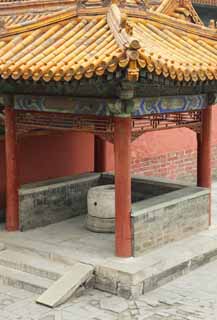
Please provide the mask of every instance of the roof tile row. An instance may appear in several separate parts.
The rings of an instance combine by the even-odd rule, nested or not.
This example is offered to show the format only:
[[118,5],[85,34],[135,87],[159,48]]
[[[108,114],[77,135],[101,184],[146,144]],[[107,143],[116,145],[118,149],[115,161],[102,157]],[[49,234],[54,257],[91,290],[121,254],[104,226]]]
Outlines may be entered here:
[[19,21],[19,25],[9,27],[0,33],[0,76],[5,79],[11,77],[15,79],[32,79],[36,81],[40,79],[47,81],[53,80],[58,81],[62,80],[69,81],[73,79],[79,80],[83,77],[89,78],[95,75],[100,76],[107,72],[114,72],[118,69],[126,70],[128,80],[138,80],[142,68],[152,73],[180,81],[194,81],[217,80],[217,29],[210,29],[203,26],[174,18],[160,12],[148,12],[144,10],[135,10],[121,9],[117,4],[112,4],[107,8],[103,7],[99,13],[84,8],[81,14],[72,10],[50,16],[24,25]]

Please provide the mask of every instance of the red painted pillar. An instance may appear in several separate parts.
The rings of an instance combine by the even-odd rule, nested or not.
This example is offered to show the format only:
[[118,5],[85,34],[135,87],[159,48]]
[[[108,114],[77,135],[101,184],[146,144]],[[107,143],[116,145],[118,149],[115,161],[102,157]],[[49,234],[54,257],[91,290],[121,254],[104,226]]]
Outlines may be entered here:
[[126,118],[117,117],[115,120],[114,150],[115,152],[115,211],[116,209],[115,237],[116,255],[120,257],[128,257],[132,256],[132,246],[131,223],[131,174],[130,170],[131,160],[130,147],[131,149],[131,118],[127,117]]
[[18,188],[18,179],[17,156],[17,151],[16,132],[15,113],[12,107],[7,106],[5,109],[5,141],[6,163],[6,229],[9,231],[14,231],[19,229],[19,209]]
[[[210,105],[209,107],[203,110],[202,113],[202,124],[201,133],[197,135],[198,149],[198,153],[197,176],[197,185],[201,187],[210,188],[211,191],[212,174],[211,165],[211,136],[212,114],[212,108]],[[209,222],[209,226],[211,223],[211,193],[210,195],[210,199]]]
[[105,172],[106,170],[106,141],[97,136],[95,136],[95,140],[94,155],[95,159],[94,160],[94,171],[97,172]]

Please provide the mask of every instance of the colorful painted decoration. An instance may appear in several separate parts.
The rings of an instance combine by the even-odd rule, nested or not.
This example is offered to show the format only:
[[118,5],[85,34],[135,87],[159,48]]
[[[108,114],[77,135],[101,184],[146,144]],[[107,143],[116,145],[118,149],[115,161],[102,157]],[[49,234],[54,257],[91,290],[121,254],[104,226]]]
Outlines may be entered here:
[[140,116],[144,115],[174,112],[181,112],[195,110],[201,110],[207,106],[206,100],[206,95],[173,96],[163,97],[156,97],[136,98],[132,99],[127,102],[127,110],[125,109],[123,104],[120,99],[113,100],[105,99],[92,99],[82,98],[78,99],[71,97],[31,96],[25,95],[17,95],[15,98],[15,109],[18,110],[44,111],[49,112],[62,112],[75,114],[98,115],[104,116],[109,115],[124,114],[122,113],[130,114],[133,116]]
[[147,114],[162,113],[177,112],[181,112],[195,110],[200,110],[206,107],[206,95],[191,95],[187,96],[181,96],[148,98],[139,99],[139,98],[134,99],[134,109],[132,113],[135,116],[141,116]]

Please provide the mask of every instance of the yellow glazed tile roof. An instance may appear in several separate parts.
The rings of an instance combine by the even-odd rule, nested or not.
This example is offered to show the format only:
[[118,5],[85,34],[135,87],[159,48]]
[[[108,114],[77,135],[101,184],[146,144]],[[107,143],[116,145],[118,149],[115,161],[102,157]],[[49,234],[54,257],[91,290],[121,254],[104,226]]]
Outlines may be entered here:
[[37,0],[39,1],[33,0],[0,0],[0,25],[4,25],[5,27],[9,26],[13,26],[19,24],[24,24],[32,21],[36,21],[41,18],[50,16],[58,12],[61,12],[67,9],[71,8],[72,5],[76,5],[74,0],[64,0],[60,2],[59,0]]
[[[105,7],[109,0],[40,0],[0,0],[0,22],[6,26],[10,26],[22,23],[23,24],[30,21],[34,21],[42,17],[47,17],[55,13],[63,11],[69,9],[76,9],[78,3],[83,7],[99,9],[102,7]],[[182,0],[183,3],[180,6],[180,0],[121,0],[121,4],[126,7],[132,10],[139,7],[142,8],[145,6],[147,11],[154,12],[154,11],[163,13],[177,18],[188,19],[192,20],[197,23],[197,22],[201,22],[197,14],[193,8],[190,0]]]
[[[180,81],[194,81],[217,80],[217,29],[204,27],[198,22],[191,22],[171,16],[159,11],[161,4],[153,11],[140,5],[132,10],[129,7],[134,0],[123,7],[117,4],[99,5],[99,0],[90,0],[77,8],[74,4],[70,9],[62,10],[33,20],[24,24],[20,23],[4,26],[0,34],[0,77],[5,78],[42,80],[47,81],[53,80],[58,81],[62,80],[69,81],[73,79],[79,80],[84,77],[89,78],[95,76],[101,76],[107,72],[114,72],[118,69],[126,71],[126,77],[130,80],[135,81],[139,79],[140,71],[145,70],[151,73]],[[168,5],[168,1],[178,1],[176,0],[164,0],[165,9]]]

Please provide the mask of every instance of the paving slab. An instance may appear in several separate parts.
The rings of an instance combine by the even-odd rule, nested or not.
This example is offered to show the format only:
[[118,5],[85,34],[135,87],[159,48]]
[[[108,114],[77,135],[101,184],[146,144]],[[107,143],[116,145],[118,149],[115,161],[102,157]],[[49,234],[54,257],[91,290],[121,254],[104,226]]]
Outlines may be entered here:
[[125,299],[120,297],[113,296],[111,297],[107,297],[103,299],[100,301],[100,305],[101,309],[109,310],[113,312],[120,313],[128,309],[128,304]]

